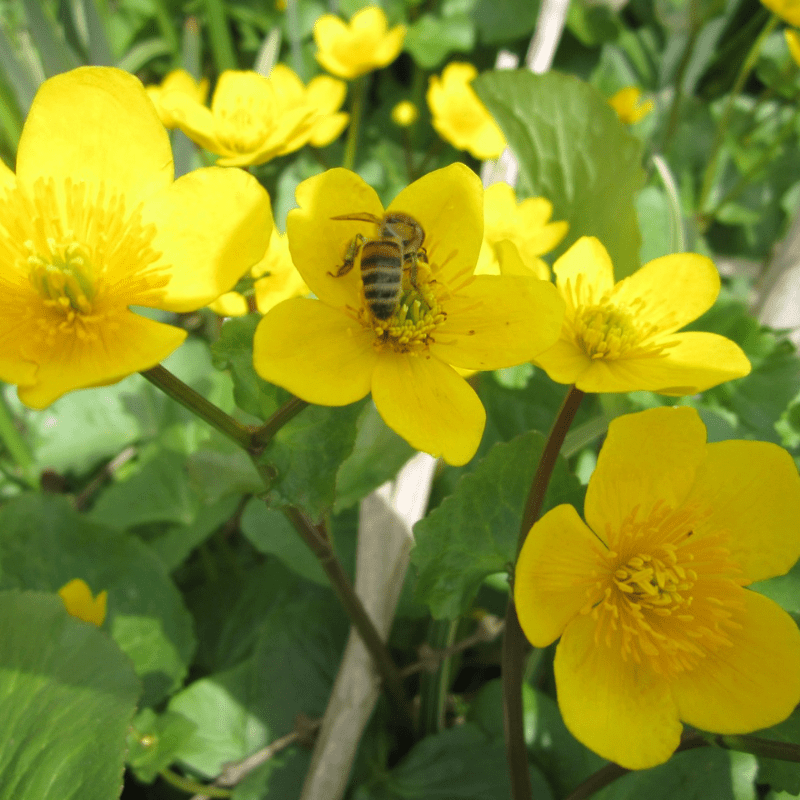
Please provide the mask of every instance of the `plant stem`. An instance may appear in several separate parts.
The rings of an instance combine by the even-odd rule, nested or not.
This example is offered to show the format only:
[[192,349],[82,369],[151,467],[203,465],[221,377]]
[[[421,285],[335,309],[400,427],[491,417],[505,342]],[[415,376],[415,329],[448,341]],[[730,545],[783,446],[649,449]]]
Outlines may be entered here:
[[354,80],[351,85],[352,89],[350,111],[350,119],[342,166],[347,169],[352,170],[354,166],[362,115],[366,81],[367,77],[363,75]]
[[286,424],[310,404],[296,397],[292,397],[286,402],[260,427],[251,432],[249,449],[262,450],[266,447],[277,432]]
[[[419,716],[421,737],[441,732],[444,728],[444,718],[446,702],[450,683],[454,656],[450,654],[441,659],[435,672],[424,671],[420,676],[420,709]],[[455,620],[431,620],[428,626],[427,644],[436,651],[444,651],[452,647],[459,622]]]
[[668,147],[677,130],[680,117],[680,110],[683,99],[683,82],[696,45],[697,40],[703,21],[693,16],[691,27],[687,41],[675,74],[675,89],[669,113],[668,122],[661,145],[661,150],[665,151]]
[[755,40],[742,65],[732,88],[727,98],[719,123],[711,150],[711,154],[705,170],[697,208],[702,211],[712,190],[722,148],[733,111],[734,104],[743,87],[755,66],[762,46],[779,22],[779,18],[774,13]]
[[162,366],[158,365],[141,373],[146,379],[170,397],[248,451],[251,446],[251,431],[190,387]]
[[173,786],[187,793],[203,795],[212,798],[231,798],[233,794],[233,790],[202,784],[179,775],[164,767],[159,773],[160,777]]
[[370,653],[383,682],[383,689],[397,716],[397,720],[408,738],[413,738],[414,732],[413,714],[402,686],[402,679],[386,645],[356,593],[352,583],[333,550],[325,526],[316,526],[299,508],[287,507],[281,510],[318,559],[340,601],[344,607],[352,623],[358,631],[365,646]]
[[[524,733],[522,694],[526,658],[531,648],[520,626],[513,598],[513,580],[507,608],[502,653],[502,677],[505,737],[513,800],[532,800],[532,791]],[[522,547],[530,529],[539,516],[558,454],[583,397],[584,393],[571,385],[566,395],[543,449],[531,486],[523,514],[518,539],[517,556]]]

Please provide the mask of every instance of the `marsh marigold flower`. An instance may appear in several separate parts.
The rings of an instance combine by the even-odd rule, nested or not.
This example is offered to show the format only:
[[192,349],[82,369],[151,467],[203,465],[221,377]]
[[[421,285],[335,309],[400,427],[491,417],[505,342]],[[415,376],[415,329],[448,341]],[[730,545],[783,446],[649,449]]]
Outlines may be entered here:
[[633,124],[640,121],[653,110],[654,104],[652,100],[642,101],[642,92],[637,86],[628,86],[615,93],[608,101],[609,105],[614,109],[622,122],[628,124]]
[[177,126],[194,142],[220,157],[217,163],[223,166],[246,166],[262,164],[278,156],[293,152],[310,142],[316,146],[328,144],[336,138],[347,124],[348,115],[337,111],[347,92],[345,84],[325,76],[317,78],[306,87],[289,67],[277,63],[268,78],[253,71],[228,70],[222,73],[215,88],[210,108],[184,94],[170,93],[162,98],[162,103],[175,119]]
[[106,615],[107,591],[102,591],[94,598],[87,583],[81,579],[73,579],[59,589],[58,593],[64,603],[68,613],[72,616],[100,627],[103,623]]
[[[253,282],[252,290],[256,308],[263,315],[283,300],[308,294],[309,290],[292,262],[288,245],[288,237],[274,229],[265,257],[252,268],[250,275]],[[221,316],[241,316],[247,314],[249,310],[247,299],[241,293],[233,291],[223,295],[210,305],[211,309]]]
[[198,81],[188,72],[182,69],[176,69],[167,74],[160,85],[145,86],[148,95],[156,107],[159,117],[164,125],[170,129],[177,127],[177,122],[170,110],[170,106],[161,101],[171,92],[177,92],[185,95],[191,100],[202,105],[206,102],[209,85],[208,79],[204,78]]
[[679,744],[682,721],[702,730],[723,734],[743,733],[774,725],[786,718],[800,700],[800,632],[791,617],[774,602],[744,586],[788,571],[800,554],[800,479],[790,454],[772,443],[730,440],[706,445],[706,431],[695,409],[683,407],[655,409],[613,420],[586,493],[584,523],[571,505],[558,505],[533,525],[519,556],[513,588],[520,626],[534,646],[544,647],[560,637],[554,660],[558,702],[566,725],[577,739],[604,757],[634,770],[665,762]]
[[323,68],[340,78],[351,80],[367,73],[386,66],[395,60],[402,50],[407,30],[402,24],[389,29],[386,16],[382,9],[376,6],[368,6],[355,13],[348,24],[335,15],[325,13],[315,21],[313,35],[317,48],[316,59]]
[[441,137],[458,149],[466,150],[478,159],[496,158],[503,152],[506,142],[504,135],[469,83],[478,75],[476,68],[468,63],[453,62],[447,66],[440,77],[431,75],[427,96],[427,100],[432,116],[432,124]]
[[253,177],[241,171],[212,168],[198,170],[173,181],[173,165],[168,136],[139,80],[114,68],[83,67],[44,81],[31,107],[19,143],[16,175],[3,165],[0,174],[0,379],[18,385],[19,398],[30,407],[43,408],[67,391],[113,383],[134,372],[152,368],[182,343],[187,332],[133,313],[131,305],[185,313],[203,306],[234,286],[240,276],[264,255],[272,224],[268,195]]
[[[290,299],[278,305],[263,318],[254,337],[254,364],[259,375],[312,403],[334,406],[355,402],[371,392],[378,411],[389,426],[419,449],[442,457],[451,464],[464,464],[475,454],[485,425],[485,412],[476,394],[454,368],[489,370],[525,362],[556,340],[563,315],[563,304],[552,285],[532,277],[474,276],[482,235],[483,189],[477,175],[459,163],[424,176],[401,192],[385,211],[374,190],[351,171],[335,168],[301,183],[296,192],[299,208],[288,213],[287,229],[292,260],[317,299]],[[418,255],[416,286],[412,285],[409,253],[402,285],[394,301],[366,302],[361,265],[364,249],[384,267],[367,273],[371,279],[381,272],[379,283],[368,282],[368,290],[394,287],[393,276],[400,277],[400,244],[389,236],[379,243],[378,221],[393,212],[410,216],[421,228],[425,238]],[[405,225],[397,236],[410,241],[413,231]],[[354,267],[344,274],[340,268],[348,258]],[[355,214],[367,220],[335,219]]]
[[[484,196],[484,239],[476,272],[482,274],[531,274],[544,280],[550,280],[550,269],[540,256],[550,251],[559,244],[568,231],[568,223],[564,221],[549,221],[552,214],[552,203],[541,197],[532,197],[518,202],[513,188],[503,181],[487,187]],[[518,258],[508,258],[508,245],[512,245]]]
[[712,261],[701,255],[689,253],[668,255],[651,261],[629,277],[615,284],[611,259],[602,244],[595,237],[581,237],[554,265],[557,286],[566,302],[566,313],[560,338],[555,346],[534,360],[555,382],[575,385],[584,392],[622,392],[645,390],[676,396],[692,394],[749,373],[751,364],[737,345],[723,336],[705,332],[676,332],[713,306],[720,289],[719,275]]
[[761,0],[762,4],[777,15],[787,22],[796,27],[800,27],[800,0]]

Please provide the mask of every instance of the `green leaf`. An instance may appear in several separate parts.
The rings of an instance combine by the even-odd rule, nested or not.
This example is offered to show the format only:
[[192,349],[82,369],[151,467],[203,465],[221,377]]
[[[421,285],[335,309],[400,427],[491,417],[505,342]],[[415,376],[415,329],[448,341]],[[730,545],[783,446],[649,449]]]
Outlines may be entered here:
[[[758,782],[769,784],[773,790],[786,792],[796,796],[800,794],[800,764],[771,758],[759,758]],[[778,725],[759,731],[755,735],[761,738],[800,745],[800,712],[795,711],[788,719]]]
[[[208,777],[218,774],[225,762],[240,759],[293,730],[298,712],[317,719],[324,713],[348,629],[347,621],[330,593],[305,583],[302,593],[291,593],[274,606],[264,618],[259,638],[252,657],[234,668],[196,681],[172,699],[169,708],[182,714],[197,723],[196,732],[177,755],[189,767]],[[294,795],[298,797],[303,775]]]
[[553,72],[535,75],[527,71],[497,71],[481,74],[472,84],[504,132],[511,148],[517,157],[527,193],[545,197],[553,203],[553,219],[569,221],[569,233],[556,252],[562,252],[582,235],[596,236],[602,241],[613,261],[617,281],[639,268],[640,235],[638,228],[634,200],[645,179],[641,164],[641,144],[625,127],[600,93],[592,86],[574,77]]
[[380,485],[396,476],[400,469],[416,452],[409,444],[384,423],[373,403],[367,402],[358,420],[357,427],[357,437],[352,452],[341,464],[337,473],[335,511],[340,511],[354,505]]
[[731,763],[731,754],[723,750],[705,747],[674,755],[666,764],[649,769],[627,773],[594,795],[592,800],[629,800],[633,798],[646,798],[650,800],[710,800],[735,800]]
[[[462,478],[451,496],[414,527],[416,545],[411,557],[419,572],[416,595],[419,600],[428,604],[434,617],[453,619],[467,609],[484,578],[493,573],[506,571],[515,559],[520,525],[525,503],[544,443],[544,437],[535,431],[509,442],[496,444],[475,470]],[[560,502],[577,502],[581,491],[576,478],[568,473],[565,462],[559,459],[549,488],[543,511]]]
[[68,46],[58,25],[48,12],[45,5],[38,0],[23,0],[28,26],[47,78],[80,66],[79,60]]
[[271,485],[268,499],[272,506],[293,505],[303,509],[316,521],[334,505],[337,469],[351,453],[356,439],[358,418],[364,405],[363,401],[342,407],[309,406],[278,432],[261,457],[262,462],[273,467],[277,474]]
[[296,596],[302,589],[297,577],[275,558],[246,569],[239,567],[236,572],[222,570],[211,580],[204,581],[187,594],[187,601],[194,616],[199,645],[196,666],[205,673],[213,673],[228,669],[251,657],[264,620],[275,605],[285,603],[287,597]]
[[243,512],[240,525],[243,534],[259,552],[276,557],[289,569],[301,577],[323,586],[328,586],[328,580],[318,560],[303,541],[280,510],[268,507],[261,499],[253,498],[248,503]]
[[512,36],[516,38],[523,38],[533,31],[539,14],[540,0],[478,0],[474,8],[470,13],[477,27],[480,42],[486,45],[507,44]]
[[428,14],[423,14],[409,28],[403,49],[410,53],[418,65],[424,69],[435,69],[452,51],[469,52],[474,45],[475,35],[474,21],[467,15],[463,14],[443,18]]
[[151,709],[145,707],[134,719],[128,734],[128,753],[127,762],[138,779],[145,783],[152,783],[156,778],[160,770],[169,766],[175,759],[175,754],[188,740],[196,728],[195,724],[182,715],[169,711],[158,714]]
[[125,480],[112,485],[102,492],[89,516],[94,522],[122,530],[154,522],[166,522],[187,525],[195,520],[199,504],[199,499],[189,485],[185,467],[185,459],[183,455],[167,451],[157,451],[154,456],[143,464],[138,470]]
[[67,797],[79,797],[83,800],[110,800],[119,796],[126,745],[126,732],[134,712],[140,687],[129,660],[105,634],[92,625],[69,616],[59,596],[32,593],[4,592],[0,594],[0,707],[3,731],[0,741],[0,796],[8,800],[62,800]]
[[[477,725],[468,722],[424,739],[389,773],[358,789],[354,800],[415,800],[420,797],[429,800],[492,800],[511,796],[507,761],[503,739],[489,739]],[[533,796],[540,800],[552,800],[553,794],[547,782],[537,769],[530,766]]]
[[119,646],[131,659],[144,685],[143,705],[154,705],[177,688],[182,682],[195,648],[191,619],[178,592],[158,557],[139,540],[89,521],[71,508],[66,498],[43,495],[24,495],[7,504],[0,513],[0,563],[3,571],[0,588],[19,588],[54,592],[74,578],[83,578],[94,593],[108,591],[108,613],[105,627]]
[[243,410],[258,418],[267,420],[291,394],[264,381],[257,375],[253,366],[253,337],[261,315],[253,314],[247,316],[227,320],[222,327],[219,340],[214,343],[211,348],[214,365],[218,369],[230,369],[234,383],[234,394],[237,405]]

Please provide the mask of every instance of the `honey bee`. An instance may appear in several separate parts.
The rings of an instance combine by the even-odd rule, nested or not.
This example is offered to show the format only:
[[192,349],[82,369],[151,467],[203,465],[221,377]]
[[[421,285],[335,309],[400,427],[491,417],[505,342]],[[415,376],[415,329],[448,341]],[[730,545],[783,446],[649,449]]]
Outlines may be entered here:
[[411,216],[402,212],[388,212],[381,218],[366,212],[333,217],[334,220],[356,220],[374,223],[378,228],[379,238],[369,239],[359,234],[352,240],[345,254],[343,263],[335,273],[328,273],[334,277],[340,277],[350,272],[360,252],[360,265],[365,299],[370,312],[377,319],[383,321],[389,319],[397,308],[402,290],[403,276],[406,266],[410,266],[409,279],[412,287],[417,288],[417,266],[419,261],[427,262],[427,256],[423,244],[425,236],[422,226]]

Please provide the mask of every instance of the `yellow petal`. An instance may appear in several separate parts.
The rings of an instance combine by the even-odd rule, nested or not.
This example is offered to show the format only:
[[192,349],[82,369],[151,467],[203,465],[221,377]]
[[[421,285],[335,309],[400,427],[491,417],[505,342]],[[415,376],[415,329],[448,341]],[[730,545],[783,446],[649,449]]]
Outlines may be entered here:
[[432,357],[415,357],[387,352],[381,355],[374,372],[372,386],[373,401],[386,424],[417,449],[435,456],[442,456],[447,463],[456,466],[466,464],[474,455],[480,442],[485,424],[485,411],[479,399],[468,383],[449,366]]
[[[578,239],[555,263],[553,268],[559,289],[569,293],[574,299],[574,305],[589,306],[598,304],[604,295],[612,290],[614,283],[613,264],[605,248],[597,238],[584,236]],[[568,299],[567,313],[569,317],[571,305]]]
[[249,311],[246,298],[237,292],[233,291],[224,294],[208,306],[212,311],[220,316],[229,317],[245,316]]
[[455,163],[444,168],[430,172],[401,191],[386,210],[410,213],[421,224],[426,234],[425,243],[429,261],[435,266],[434,277],[452,287],[457,277],[472,273],[477,262],[482,240],[483,189],[479,177],[462,163]]
[[605,549],[597,538],[580,518],[572,505],[560,505],[550,511],[534,524],[525,541],[516,565],[514,584],[514,599],[520,624],[528,640],[536,647],[545,647],[559,637],[567,624],[587,603],[587,591],[597,583],[597,570],[603,567]]
[[667,761],[679,744],[682,727],[667,681],[644,666],[622,658],[619,634],[598,641],[595,637],[597,623],[588,615],[580,615],[569,623],[557,647],[554,666],[559,706],[566,726],[577,739],[600,755],[629,769],[645,769]]
[[313,127],[313,133],[309,141],[312,146],[317,147],[324,147],[336,140],[346,128],[350,118],[348,113],[337,113],[329,116],[318,118]]
[[32,331],[27,337],[25,330],[18,331],[18,335],[25,338],[30,358],[39,364],[35,385],[17,387],[20,401],[33,408],[44,408],[65,393],[77,389],[111,384],[130,374],[154,367],[178,347],[185,339],[186,332],[175,327],[155,322],[125,310],[119,310],[112,318],[94,326],[90,331],[98,337],[79,339],[71,335],[64,335],[46,343]]
[[581,348],[576,345],[573,337],[568,335],[567,331],[562,331],[562,335],[555,345],[532,360],[534,364],[545,370],[550,378],[557,383],[568,384],[576,384],[589,369],[594,367],[594,363]]
[[790,715],[800,700],[800,633],[795,623],[787,613],[771,600],[748,590],[741,589],[744,606],[741,618],[737,613],[735,618],[742,626],[730,633],[731,645],[707,654],[691,671],[680,673],[673,678],[673,690],[681,718],[688,723],[703,730],[724,734],[745,733],[777,724]]
[[616,285],[611,295],[614,303],[622,303],[636,309],[637,314],[661,331],[672,333],[697,318],[713,305],[719,292],[720,284],[719,274],[713,262],[705,256],[692,253],[683,253],[661,257],[646,264],[633,274]]
[[160,307],[168,310],[184,312],[202,307],[232,288],[243,274],[263,257],[273,228],[268,195],[254,177],[243,171],[211,167],[188,173],[147,203],[143,211],[143,219],[156,225],[153,247],[162,253],[162,262],[171,265],[171,279]]
[[616,418],[610,423],[607,437],[599,455],[596,468],[590,479],[585,500],[585,518],[590,527],[614,550],[624,520],[638,507],[639,518],[645,518],[656,502],[664,501],[674,508],[681,505],[691,490],[698,469],[706,457],[706,430],[696,411],[688,407],[662,407]]
[[431,345],[431,352],[443,361],[462,368],[488,370],[512,366],[528,361],[551,346],[559,335],[563,320],[564,304],[555,287],[550,283],[530,277],[496,276],[476,276],[472,283],[447,301],[447,319],[436,332],[436,342]]
[[655,341],[669,345],[661,357],[625,358],[614,360],[592,359],[585,372],[574,379],[577,387],[591,393],[647,390],[673,396],[681,396],[698,393],[718,384],[750,374],[751,365],[744,353],[734,342],[720,335],[703,332],[686,332],[660,338]]
[[346,93],[346,84],[342,81],[323,74],[312,79],[306,88],[306,95],[308,103],[317,109],[320,113],[331,114],[339,109],[344,101]]
[[361,304],[360,293],[361,279],[356,268],[345,275],[337,278],[328,273],[336,273],[342,264],[349,245],[357,233],[375,238],[376,229],[373,223],[347,220],[334,220],[336,216],[367,213],[379,218],[383,217],[383,208],[375,191],[356,174],[345,169],[335,168],[310,178],[297,186],[296,197],[299,208],[288,212],[287,229],[292,260],[311,291],[319,298],[333,306],[357,308]]
[[74,579],[59,589],[58,594],[62,599],[69,614],[82,620],[98,626],[102,625],[106,615],[107,591],[102,591],[94,598],[88,585],[82,579]]
[[125,193],[128,208],[170,184],[173,178],[172,154],[167,134],[140,81],[128,73],[111,67],[83,67],[46,79],[36,94],[21,135],[17,158],[17,178],[29,187],[39,177],[53,178],[58,186],[68,179],[104,182],[109,189]]
[[699,467],[692,491],[687,502],[697,502],[705,509],[710,509],[710,517],[703,520],[700,530],[729,532],[730,539],[728,546],[733,560],[742,567],[748,582],[760,580],[786,573],[800,557],[800,480],[793,459],[784,449],[771,443],[751,441],[725,441],[708,445],[706,462]]
[[279,304],[266,314],[257,327],[254,339],[254,368],[262,378],[286,389],[310,403],[331,406],[345,405],[359,400],[369,393],[373,373],[378,357],[373,345],[374,333],[352,320],[345,314],[318,300],[296,298]]
[[10,190],[14,188],[16,184],[16,179],[13,171],[7,167],[5,163],[0,159],[0,191]]
[[797,0],[761,0],[761,3],[791,25],[798,27],[800,26],[800,2]]

